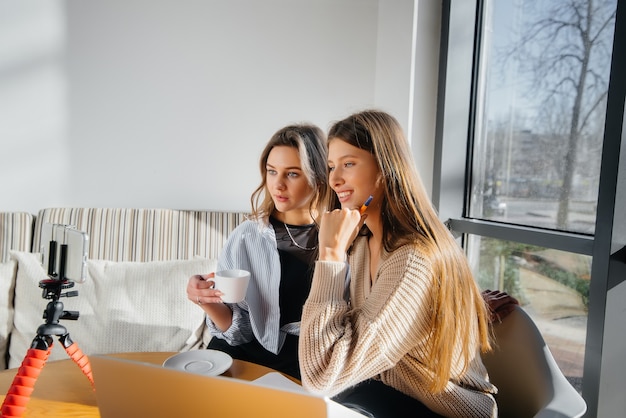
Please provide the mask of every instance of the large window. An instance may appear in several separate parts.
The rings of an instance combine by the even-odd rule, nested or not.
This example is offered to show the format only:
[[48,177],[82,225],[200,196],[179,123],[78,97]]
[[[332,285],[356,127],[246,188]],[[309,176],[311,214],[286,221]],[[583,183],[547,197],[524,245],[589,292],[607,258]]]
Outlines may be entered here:
[[522,1],[486,1],[481,13],[480,51],[477,64],[476,105],[472,165],[470,217],[485,218],[526,225],[592,234],[594,231],[604,124],[616,6],[616,0],[526,0]]
[[[598,211],[608,98],[610,89],[612,55],[616,20],[617,0],[577,0],[455,1],[444,2],[444,12],[437,152],[433,199],[442,217],[462,242],[481,288],[502,289],[517,297],[537,324],[566,377],[583,393],[592,281],[592,268]],[[465,172],[460,176],[459,165],[465,162]],[[596,400],[587,400],[593,412]]]
[[[589,234],[594,233],[604,124],[616,6],[616,0],[528,1],[486,1],[480,12],[481,27],[475,87],[476,100],[471,163],[468,217],[494,220],[539,228]],[[474,268],[483,286],[502,288],[517,297],[539,325],[559,364],[569,379],[582,392],[582,382],[591,260],[589,256],[514,242],[471,236],[467,248],[477,254],[473,259]]]

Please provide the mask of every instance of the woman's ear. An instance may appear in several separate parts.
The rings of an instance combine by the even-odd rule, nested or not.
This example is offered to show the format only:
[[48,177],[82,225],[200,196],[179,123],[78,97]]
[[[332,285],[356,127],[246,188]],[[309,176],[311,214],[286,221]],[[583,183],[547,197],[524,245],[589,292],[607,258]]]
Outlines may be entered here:
[[376,178],[375,185],[377,189],[379,187],[384,184],[383,183],[384,178],[383,177],[382,172],[379,171],[379,172]]

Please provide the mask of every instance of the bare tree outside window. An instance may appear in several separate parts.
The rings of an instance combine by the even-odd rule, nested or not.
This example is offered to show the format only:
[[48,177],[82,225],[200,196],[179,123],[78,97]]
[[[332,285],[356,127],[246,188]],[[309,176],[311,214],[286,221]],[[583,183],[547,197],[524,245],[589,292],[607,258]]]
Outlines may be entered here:
[[[484,195],[482,209],[474,212],[474,216],[502,219],[513,223],[526,224],[593,234],[595,225],[595,206],[600,168],[600,158],[616,6],[616,0],[519,0],[511,2],[486,2],[492,7],[487,14],[488,20],[482,64],[487,74],[483,90],[485,104],[483,134],[478,140],[477,152],[485,155],[486,160],[475,174],[474,188]],[[536,217],[544,217],[536,222],[527,216],[530,209]],[[508,207],[492,201],[507,198]]]
[[[480,38],[476,53],[477,63],[471,167],[471,195],[468,217],[498,222],[591,235],[595,233],[596,212],[606,105],[617,0],[484,0]],[[502,289],[517,297],[539,326],[558,363],[570,381],[581,391],[591,268],[591,256],[516,242],[512,233],[508,241],[478,235],[469,235],[467,250],[480,287]]]

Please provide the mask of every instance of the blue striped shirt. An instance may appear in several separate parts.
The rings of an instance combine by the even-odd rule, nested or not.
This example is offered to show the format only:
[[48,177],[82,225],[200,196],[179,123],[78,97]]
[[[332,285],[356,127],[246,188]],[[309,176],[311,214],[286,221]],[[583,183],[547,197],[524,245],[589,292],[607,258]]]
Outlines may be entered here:
[[245,300],[236,304],[227,304],[233,312],[232,325],[222,333],[207,316],[207,326],[213,336],[224,340],[234,346],[249,342],[256,338],[263,347],[274,354],[279,352],[287,334],[299,335],[299,322],[287,324],[280,328],[280,316],[279,295],[281,275],[280,257],[277,248],[275,231],[267,221],[246,220],[233,230],[223,248],[218,260],[217,270],[232,269],[244,269],[251,273]]

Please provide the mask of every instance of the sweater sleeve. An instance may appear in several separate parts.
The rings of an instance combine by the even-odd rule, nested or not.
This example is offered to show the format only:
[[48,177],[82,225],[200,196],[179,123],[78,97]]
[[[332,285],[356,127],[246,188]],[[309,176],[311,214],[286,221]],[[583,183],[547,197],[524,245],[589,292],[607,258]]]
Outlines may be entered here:
[[[341,298],[346,270],[343,263],[317,261],[310,295],[304,307],[300,339],[299,354],[303,386],[311,392],[329,396],[333,396],[367,379],[376,378],[404,393],[417,399],[439,414],[451,417],[492,417],[497,415],[497,408],[493,394],[496,390],[489,382],[477,348],[476,355],[464,376],[451,379],[443,391],[434,394],[429,388],[434,373],[424,363],[431,356],[429,342],[432,320],[430,310],[434,303],[433,287],[437,276],[434,268],[418,245],[406,245],[383,257],[374,284],[370,287],[369,263],[366,242],[356,243],[350,259],[351,281],[349,302]],[[460,370],[463,364],[457,363],[453,369]]]
[[300,348],[300,360],[303,385],[312,392],[332,396],[360,382],[378,375],[394,366],[416,346],[424,346],[428,338],[427,311],[429,295],[428,291],[432,274],[429,264],[418,255],[413,247],[403,247],[381,262],[377,278],[368,295],[362,296],[367,292],[364,280],[369,280],[368,270],[364,267],[368,262],[364,255],[365,249],[362,244],[357,246],[349,264],[352,271],[351,298],[352,306],[342,298],[346,270],[343,263],[317,261],[311,291],[303,312]]

